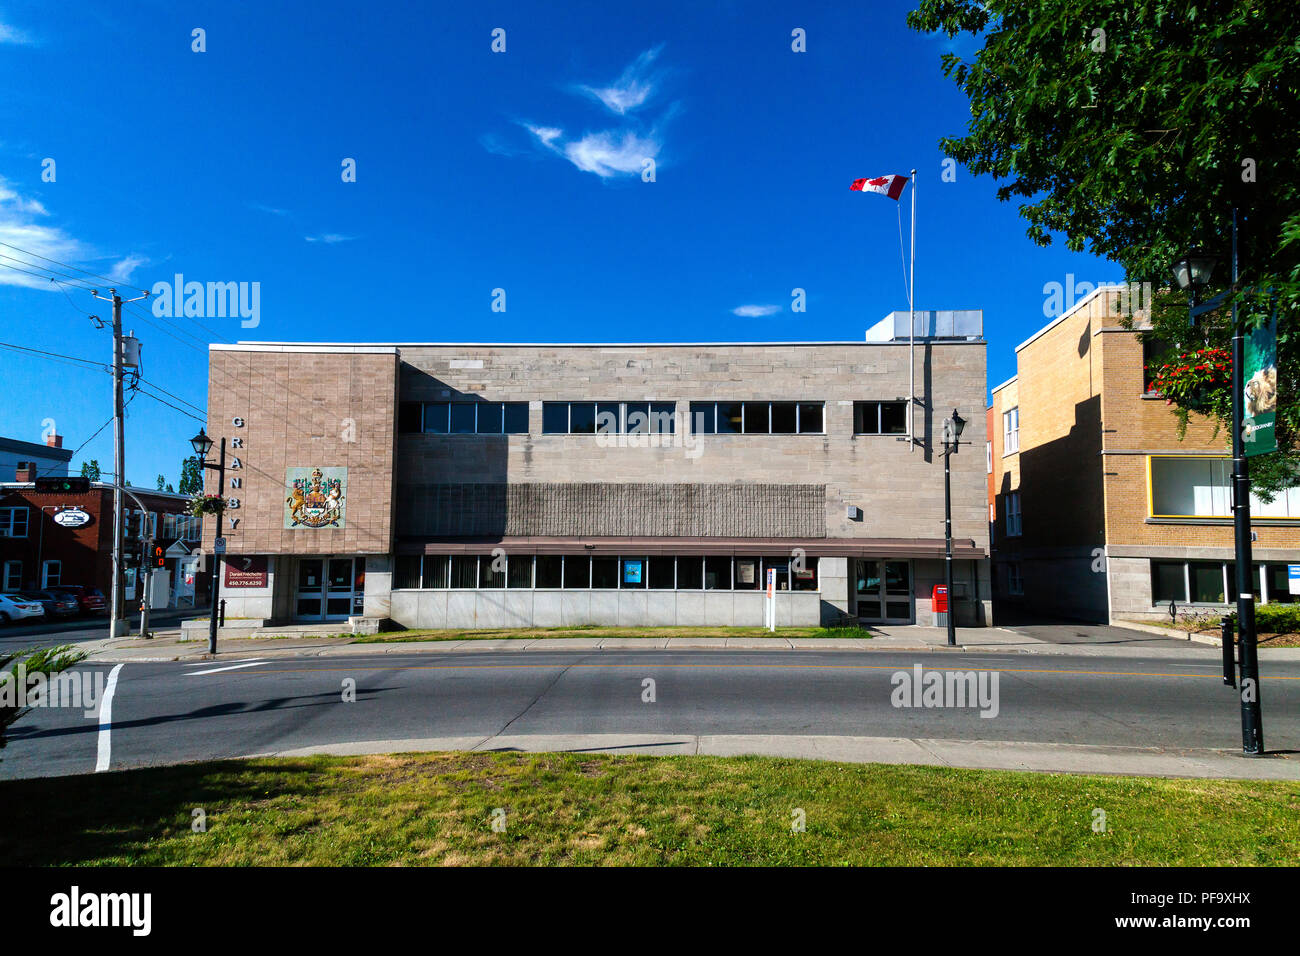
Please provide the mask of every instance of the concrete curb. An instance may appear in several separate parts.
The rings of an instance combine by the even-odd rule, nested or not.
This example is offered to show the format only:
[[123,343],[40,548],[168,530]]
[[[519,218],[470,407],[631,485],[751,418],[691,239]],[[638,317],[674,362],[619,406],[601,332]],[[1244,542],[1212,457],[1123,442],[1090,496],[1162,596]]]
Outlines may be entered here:
[[1283,756],[1250,759],[1225,750],[1185,750],[986,740],[802,735],[703,735],[666,733],[658,734],[480,735],[353,742],[312,746],[252,755],[259,757],[296,757],[322,754],[343,756],[434,751],[502,752],[579,752],[659,755],[766,756],[857,763],[875,763],[1059,773],[1257,780],[1300,780],[1300,761]]

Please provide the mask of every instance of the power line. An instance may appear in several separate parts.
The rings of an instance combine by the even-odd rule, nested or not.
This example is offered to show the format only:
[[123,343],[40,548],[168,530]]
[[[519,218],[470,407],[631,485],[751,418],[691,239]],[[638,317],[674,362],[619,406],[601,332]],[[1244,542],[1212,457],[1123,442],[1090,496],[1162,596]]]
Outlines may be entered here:
[[23,253],[64,267],[91,277],[111,286],[118,286],[148,293],[148,291],[124,281],[115,280],[80,268],[73,265],[56,260],[5,242],[0,242],[0,245]]
[[[26,260],[0,254],[0,258],[7,259],[14,262],[40,269],[44,272],[58,275],[77,282],[85,282],[80,277],[67,273],[41,266],[39,264],[30,262]],[[57,281],[51,276],[51,281]]]
[[[58,281],[51,276],[39,273],[33,272],[10,265],[8,263],[0,262],[0,268],[4,268],[12,270],[16,272],[22,273],[48,281]],[[92,291],[89,286],[81,287],[86,291]],[[13,260],[16,261],[23,261],[21,260]]]
[[69,363],[80,363],[84,365],[104,369],[108,369],[108,363],[94,361],[63,354],[8,343],[0,342],[0,347],[37,354],[55,360],[65,360]]
[[195,420],[206,426],[206,420],[187,411],[162,399],[148,391],[142,386],[138,384],[132,388],[133,394],[142,394]]

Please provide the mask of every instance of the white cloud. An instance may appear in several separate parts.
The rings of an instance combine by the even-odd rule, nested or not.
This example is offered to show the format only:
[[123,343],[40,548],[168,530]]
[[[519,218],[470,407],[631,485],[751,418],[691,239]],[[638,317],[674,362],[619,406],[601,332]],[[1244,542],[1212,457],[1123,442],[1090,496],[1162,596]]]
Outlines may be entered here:
[[0,43],[7,43],[19,45],[34,45],[36,41],[30,34],[1,22],[0,23]]
[[[6,181],[0,178],[0,244],[0,273],[0,284],[54,290],[60,287],[47,279],[14,270],[41,271],[51,269],[67,271],[39,257],[68,262],[90,258],[83,244],[57,228],[36,220],[49,214],[39,201],[25,198],[12,189]],[[16,246],[30,254],[15,250],[10,246]]]
[[136,269],[149,262],[147,258],[132,254],[125,257],[113,265],[108,274],[108,278],[120,283],[128,283]]
[[774,305],[742,305],[732,310],[733,314],[743,317],[762,317],[772,315],[781,311],[781,307]]
[[555,149],[554,142],[564,133],[561,129],[550,127],[541,127],[525,124],[526,128],[537,137],[540,142],[549,148]]
[[282,217],[288,215],[288,211],[280,208],[270,206],[257,202],[249,202],[247,205],[252,209],[273,215]]
[[304,239],[309,242],[322,242],[326,244],[334,244],[353,240],[357,237],[333,233],[325,233],[313,236],[304,236]]
[[645,159],[656,159],[662,145],[654,136],[642,137],[627,131],[622,133],[606,132],[587,134],[582,139],[568,143],[564,148],[564,155],[578,168],[605,178],[617,175],[637,174],[642,171]]
[[654,95],[658,78],[650,74],[650,67],[663,47],[656,47],[643,53],[625,69],[618,79],[608,86],[600,88],[583,85],[576,87],[582,92],[599,100],[612,111],[622,116],[644,105]]

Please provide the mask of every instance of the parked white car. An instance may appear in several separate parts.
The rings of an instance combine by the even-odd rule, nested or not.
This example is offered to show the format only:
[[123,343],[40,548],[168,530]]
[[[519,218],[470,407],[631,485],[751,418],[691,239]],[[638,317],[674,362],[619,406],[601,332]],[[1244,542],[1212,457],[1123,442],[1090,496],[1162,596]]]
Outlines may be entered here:
[[14,594],[0,594],[0,624],[28,618],[44,618],[45,614],[43,605],[35,599],[29,599],[22,595]]

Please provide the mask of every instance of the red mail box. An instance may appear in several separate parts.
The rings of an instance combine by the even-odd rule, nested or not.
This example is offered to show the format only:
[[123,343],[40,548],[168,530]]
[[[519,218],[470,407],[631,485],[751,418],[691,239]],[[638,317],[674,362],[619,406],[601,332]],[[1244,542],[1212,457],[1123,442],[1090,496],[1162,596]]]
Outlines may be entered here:
[[932,588],[932,611],[935,613],[946,613],[949,609],[947,586],[937,585]]

